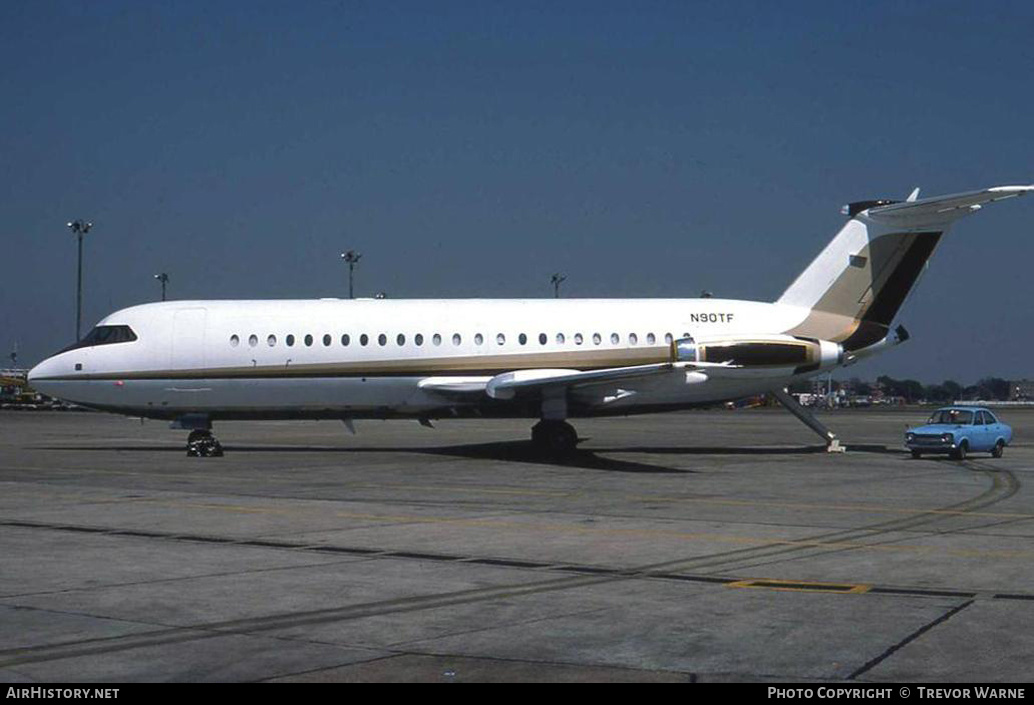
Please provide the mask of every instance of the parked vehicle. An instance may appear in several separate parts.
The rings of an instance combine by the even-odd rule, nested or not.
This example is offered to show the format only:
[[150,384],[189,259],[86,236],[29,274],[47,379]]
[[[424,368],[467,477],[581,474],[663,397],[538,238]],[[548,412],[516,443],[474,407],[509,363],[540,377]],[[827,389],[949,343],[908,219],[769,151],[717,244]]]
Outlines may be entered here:
[[1012,428],[1000,421],[986,407],[954,406],[937,409],[925,425],[908,429],[905,434],[905,447],[910,450],[914,459],[924,454],[948,453],[953,459],[963,459],[971,452],[990,452],[993,457],[1000,458],[1012,439]]

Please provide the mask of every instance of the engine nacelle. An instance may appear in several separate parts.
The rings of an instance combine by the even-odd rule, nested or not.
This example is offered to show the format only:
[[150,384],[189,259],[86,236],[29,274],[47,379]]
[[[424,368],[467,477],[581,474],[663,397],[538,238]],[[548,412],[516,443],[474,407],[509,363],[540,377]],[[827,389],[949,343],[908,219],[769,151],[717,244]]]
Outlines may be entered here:
[[671,348],[671,358],[673,362],[720,364],[753,369],[762,368],[793,368],[793,374],[800,374],[835,367],[844,361],[844,352],[841,344],[810,338],[782,335],[742,338],[728,338],[706,339],[683,338],[673,341]]

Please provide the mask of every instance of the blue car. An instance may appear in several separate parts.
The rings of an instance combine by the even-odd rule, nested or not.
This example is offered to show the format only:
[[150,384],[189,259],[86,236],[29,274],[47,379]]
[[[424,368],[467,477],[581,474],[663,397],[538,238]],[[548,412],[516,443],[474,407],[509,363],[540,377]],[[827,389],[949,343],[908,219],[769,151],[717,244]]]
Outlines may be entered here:
[[990,452],[995,459],[1001,457],[1005,447],[1012,441],[1012,428],[1001,422],[985,407],[953,406],[940,409],[933,413],[926,425],[908,429],[905,434],[905,447],[910,450],[914,459],[924,454],[946,453],[954,459],[964,459],[969,452]]

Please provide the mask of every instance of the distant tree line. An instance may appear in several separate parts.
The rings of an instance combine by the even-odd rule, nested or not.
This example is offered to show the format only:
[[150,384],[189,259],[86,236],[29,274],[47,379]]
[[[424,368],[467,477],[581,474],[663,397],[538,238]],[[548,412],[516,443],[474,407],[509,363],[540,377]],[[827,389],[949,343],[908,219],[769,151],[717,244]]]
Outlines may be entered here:
[[[953,380],[946,380],[938,384],[925,385],[916,380],[910,379],[899,380],[886,375],[878,377],[873,384],[856,378],[845,381],[833,380],[833,391],[843,390],[854,396],[889,397],[902,397],[910,404],[922,400],[935,403],[945,403],[961,400],[1008,400],[1010,396],[1010,381],[995,377],[986,377],[972,385],[964,386]],[[810,392],[814,388],[811,381],[795,383],[791,388],[790,392]]]
[[886,376],[877,377],[877,382],[887,395],[904,397],[908,402],[915,402],[924,399],[931,402],[949,402],[957,400],[1008,400],[1010,395],[1010,381],[995,377],[987,377],[979,380],[976,384],[964,386],[953,380],[946,380],[939,384],[924,385],[915,380],[899,380]]

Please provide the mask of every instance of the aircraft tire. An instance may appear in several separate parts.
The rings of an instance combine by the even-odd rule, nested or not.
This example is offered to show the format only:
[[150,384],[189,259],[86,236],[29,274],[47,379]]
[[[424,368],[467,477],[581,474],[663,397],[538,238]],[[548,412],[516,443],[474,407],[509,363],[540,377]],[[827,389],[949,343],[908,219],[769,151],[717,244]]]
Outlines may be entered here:
[[211,438],[212,436],[211,432],[206,430],[196,429],[189,433],[187,441],[188,445],[205,439]]
[[532,428],[532,441],[540,450],[553,455],[561,455],[570,453],[575,450],[578,440],[577,431],[568,423],[564,421],[552,421],[542,420]]

